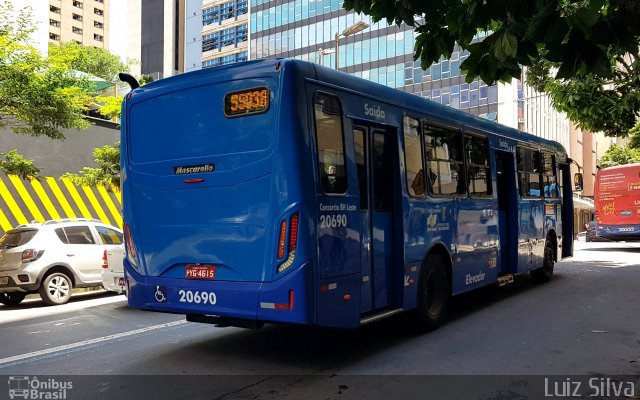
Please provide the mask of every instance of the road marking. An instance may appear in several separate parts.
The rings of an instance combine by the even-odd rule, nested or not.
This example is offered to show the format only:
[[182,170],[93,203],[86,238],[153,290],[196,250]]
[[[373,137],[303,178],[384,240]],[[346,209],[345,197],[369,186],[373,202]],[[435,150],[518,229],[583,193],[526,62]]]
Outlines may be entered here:
[[167,323],[151,326],[130,331],[82,341],[47,349],[23,354],[0,359],[0,369],[6,367],[11,366],[9,364],[33,358],[40,357],[70,350],[81,347],[94,345],[100,343],[135,335],[159,329],[177,326],[186,323],[186,320],[180,320]]

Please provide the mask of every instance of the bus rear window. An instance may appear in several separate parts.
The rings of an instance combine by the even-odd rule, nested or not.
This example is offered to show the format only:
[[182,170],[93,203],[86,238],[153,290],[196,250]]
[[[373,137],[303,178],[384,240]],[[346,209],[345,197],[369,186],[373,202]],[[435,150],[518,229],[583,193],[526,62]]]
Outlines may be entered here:
[[128,130],[128,150],[132,163],[145,163],[226,154],[246,154],[267,149],[272,143],[274,122],[268,109],[258,115],[247,115],[246,117],[228,118],[224,116],[224,108],[225,97],[230,93],[239,93],[239,91],[230,91],[229,86],[215,85],[207,85],[163,94],[133,105],[131,109]]

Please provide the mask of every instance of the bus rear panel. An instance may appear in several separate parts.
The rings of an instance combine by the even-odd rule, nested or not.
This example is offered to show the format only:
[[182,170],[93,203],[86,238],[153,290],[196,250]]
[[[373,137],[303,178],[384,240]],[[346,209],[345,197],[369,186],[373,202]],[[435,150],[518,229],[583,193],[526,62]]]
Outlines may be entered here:
[[311,323],[311,266],[307,259],[308,236],[297,233],[309,229],[308,216],[300,186],[290,184],[304,168],[290,168],[300,163],[299,138],[282,132],[300,132],[301,127],[280,117],[282,107],[291,107],[293,102],[281,100],[283,87],[288,85],[274,62],[266,68],[250,68],[252,76],[243,75],[243,71],[219,69],[220,73],[171,78],[138,89],[125,103],[122,140],[123,156],[123,205],[127,245],[126,269],[129,288],[129,304],[133,307],[186,314],[209,315],[252,321],[262,320]]

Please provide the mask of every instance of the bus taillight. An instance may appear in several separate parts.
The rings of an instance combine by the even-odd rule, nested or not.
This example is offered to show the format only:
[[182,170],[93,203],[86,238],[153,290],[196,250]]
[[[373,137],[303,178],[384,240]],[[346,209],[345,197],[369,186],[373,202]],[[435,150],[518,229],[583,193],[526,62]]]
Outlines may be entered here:
[[298,221],[299,217],[298,213],[295,213],[291,218],[291,231],[289,243],[289,252],[295,251],[296,249],[297,244],[298,226]]
[[[291,216],[290,225],[288,246],[288,251],[286,259],[283,263],[278,266],[277,272],[281,273],[290,267],[293,263],[295,259],[299,222],[299,214],[297,212]],[[278,260],[284,259],[285,254],[285,249],[287,229],[287,223],[284,219],[281,224],[278,248]]]
[[286,220],[283,220],[281,223],[279,239],[278,249],[278,253],[277,257],[279,261],[280,260],[283,259],[285,251],[286,237],[286,233],[287,227]]
[[137,253],[131,234],[129,225],[126,223],[124,223],[123,232],[124,230],[124,239],[126,251],[127,258],[133,266],[137,269],[138,265],[137,260]]

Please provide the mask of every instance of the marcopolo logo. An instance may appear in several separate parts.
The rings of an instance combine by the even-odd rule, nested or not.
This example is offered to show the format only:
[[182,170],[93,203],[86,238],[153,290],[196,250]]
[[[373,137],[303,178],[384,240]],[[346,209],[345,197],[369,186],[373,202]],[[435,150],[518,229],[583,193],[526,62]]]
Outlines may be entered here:
[[196,173],[207,173],[215,171],[215,165],[211,163],[206,164],[195,165],[185,166],[178,166],[174,167],[174,171],[175,175],[189,174]]
[[10,376],[8,380],[9,399],[43,399],[58,400],[67,399],[70,391],[73,387],[72,381],[63,381],[51,378],[41,380],[37,377],[19,376]]

